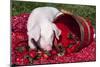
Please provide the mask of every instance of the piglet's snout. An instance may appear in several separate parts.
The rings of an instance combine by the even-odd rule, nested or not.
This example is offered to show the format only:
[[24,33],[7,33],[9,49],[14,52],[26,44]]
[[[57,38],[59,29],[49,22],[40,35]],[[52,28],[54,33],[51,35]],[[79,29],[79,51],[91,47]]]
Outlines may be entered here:
[[48,51],[52,50],[52,47],[50,45],[46,45],[43,49]]

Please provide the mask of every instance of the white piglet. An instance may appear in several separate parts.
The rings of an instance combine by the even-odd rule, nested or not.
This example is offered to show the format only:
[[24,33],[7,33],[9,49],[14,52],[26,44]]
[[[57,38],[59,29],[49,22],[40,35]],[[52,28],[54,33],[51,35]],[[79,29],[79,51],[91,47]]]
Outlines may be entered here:
[[61,12],[57,9],[53,7],[39,7],[35,9],[34,9],[30,15],[28,19],[27,27],[28,33],[27,31],[28,37],[28,42],[29,46],[31,49],[35,49],[36,48],[35,43],[32,42],[32,38],[33,39],[37,42],[38,42],[38,45],[41,49],[49,51],[52,50],[54,35],[54,33],[56,37],[58,40],[61,33],[61,30],[57,28],[57,27],[53,22],[54,18],[60,14]]

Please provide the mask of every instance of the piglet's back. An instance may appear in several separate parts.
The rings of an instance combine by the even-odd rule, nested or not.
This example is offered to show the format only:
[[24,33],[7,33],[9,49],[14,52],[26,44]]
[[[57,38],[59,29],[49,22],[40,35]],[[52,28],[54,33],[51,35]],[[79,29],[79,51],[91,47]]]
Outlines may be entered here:
[[39,8],[35,8],[30,15],[28,19],[28,22],[27,27],[28,31],[32,29],[33,25],[34,27],[35,25],[40,23],[41,22],[42,24],[42,20],[45,21],[43,20],[47,20],[51,22],[53,21],[53,20],[60,11],[57,9],[53,7],[37,7]]

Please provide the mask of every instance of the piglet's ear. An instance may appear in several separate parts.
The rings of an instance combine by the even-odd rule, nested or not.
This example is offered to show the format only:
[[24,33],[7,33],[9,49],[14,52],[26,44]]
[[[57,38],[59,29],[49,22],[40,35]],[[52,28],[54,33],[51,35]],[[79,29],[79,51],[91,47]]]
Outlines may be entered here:
[[61,35],[61,31],[53,22],[52,27],[55,33],[56,38],[59,40],[59,36]]
[[32,38],[34,38],[35,41],[38,41],[40,37],[40,34],[41,30],[39,26],[38,25],[34,27],[33,26],[32,31],[30,31]]

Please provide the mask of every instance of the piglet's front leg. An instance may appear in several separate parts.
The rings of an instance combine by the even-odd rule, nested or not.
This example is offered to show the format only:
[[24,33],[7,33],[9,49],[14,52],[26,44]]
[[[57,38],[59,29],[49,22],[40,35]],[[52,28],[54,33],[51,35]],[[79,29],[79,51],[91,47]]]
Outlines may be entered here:
[[32,49],[36,49],[35,43],[32,42],[32,38],[30,37],[29,36],[28,43],[29,47]]

